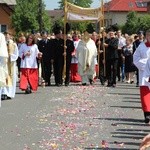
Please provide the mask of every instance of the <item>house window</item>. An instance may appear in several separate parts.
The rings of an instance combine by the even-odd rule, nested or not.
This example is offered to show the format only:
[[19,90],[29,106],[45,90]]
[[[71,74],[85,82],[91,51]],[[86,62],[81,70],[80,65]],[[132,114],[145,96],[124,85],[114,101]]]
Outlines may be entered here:
[[136,1],[136,3],[137,7],[141,8],[142,7],[146,8],[147,7],[147,3],[145,2],[140,1]]
[[2,32],[2,33],[6,31],[7,31],[7,25],[0,25],[0,32]]

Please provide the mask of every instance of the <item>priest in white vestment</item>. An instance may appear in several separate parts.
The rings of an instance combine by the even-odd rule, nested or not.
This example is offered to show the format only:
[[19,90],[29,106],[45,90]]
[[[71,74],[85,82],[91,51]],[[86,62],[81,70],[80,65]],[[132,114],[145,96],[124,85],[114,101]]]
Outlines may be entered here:
[[97,49],[95,43],[90,37],[89,33],[86,31],[85,31],[82,39],[79,43],[77,49],[78,66],[78,71],[81,77],[82,81],[82,85],[85,85],[89,83],[89,81],[91,85],[92,84],[94,80],[95,75],[96,77],[95,66],[95,59],[97,56]]
[[1,105],[1,95],[2,87],[3,87],[7,86],[6,79],[8,75],[7,64],[8,54],[6,42],[5,37],[1,32],[0,34],[0,107]]
[[11,83],[9,84],[12,84],[7,86],[9,87],[6,87],[2,88],[2,98],[3,100],[8,99],[14,98],[15,97],[16,89],[17,75],[16,62],[18,58],[18,49],[17,45],[11,38],[11,36],[9,32],[6,32],[4,33],[7,45],[8,55],[9,55],[8,64],[8,69],[9,79]]

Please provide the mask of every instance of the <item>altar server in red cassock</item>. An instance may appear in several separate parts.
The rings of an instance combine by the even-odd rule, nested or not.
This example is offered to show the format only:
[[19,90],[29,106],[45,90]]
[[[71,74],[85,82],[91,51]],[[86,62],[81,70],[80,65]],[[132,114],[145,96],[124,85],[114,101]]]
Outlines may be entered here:
[[78,58],[76,56],[76,52],[77,54],[76,49],[80,41],[79,37],[78,39],[78,34],[75,32],[73,35],[73,40],[75,49],[73,53],[72,53],[71,68],[71,77],[70,78],[71,82],[81,82],[81,78],[79,74],[78,73]]
[[20,89],[25,90],[26,95],[27,94],[31,93],[31,89],[33,91],[37,91],[38,85],[38,71],[37,58],[41,58],[42,57],[42,53],[40,53],[36,44],[35,43],[35,39],[33,35],[29,35],[26,41],[26,43],[22,44],[20,48],[19,55],[21,59],[21,70],[20,85]]
[[139,80],[140,92],[142,108],[144,113],[145,121],[145,123],[150,123],[150,83],[149,85],[150,69],[149,67],[150,63],[149,57],[150,51],[150,31],[149,29],[146,33],[146,41],[141,43],[137,49],[136,50],[133,56],[133,61],[137,68],[138,68],[139,72]]

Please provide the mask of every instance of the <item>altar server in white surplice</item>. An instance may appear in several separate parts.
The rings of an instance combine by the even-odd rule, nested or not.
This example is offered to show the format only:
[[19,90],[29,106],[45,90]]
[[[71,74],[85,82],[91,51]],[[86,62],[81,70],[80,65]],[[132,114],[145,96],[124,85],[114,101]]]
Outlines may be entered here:
[[149,89],[150,85],[150,69],[149,62],[150,44],[150,31],[149,29],[146,33],[146,42],[144,42],[140,43],[140,44],[134,53],[133,57],[133,61],[137,68],[138,68],[139,72],[139,81],[140,91],[141,103],[144,114],[145,119],[145,123],[146,123],[150,124],[150,87]]
[[35,43],[35,38],[32,34],[27,37],[26,43],[22,44],[19,51],[19,56],[21,59],[21,68],[20,85],[20,89],[24,91],[25,91],[26,94],[30,94],[33,91],[37,91],[38,87],[38,69],[37,58],[41,59],[42,54],[43,53],[39,52],[37,45]]

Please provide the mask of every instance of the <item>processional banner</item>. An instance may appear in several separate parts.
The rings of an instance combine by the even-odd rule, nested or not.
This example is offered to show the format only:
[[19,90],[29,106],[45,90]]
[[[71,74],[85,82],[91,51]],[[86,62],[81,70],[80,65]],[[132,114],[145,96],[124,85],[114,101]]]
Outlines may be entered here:
[[67,20],[72,21],[99,21],[103,16],[100,6],[99,8],[86,8],[80,7],[76,5],[72,4],[68,2],[67,3],[66,5],[67,9],[66,7],[67,13]]

